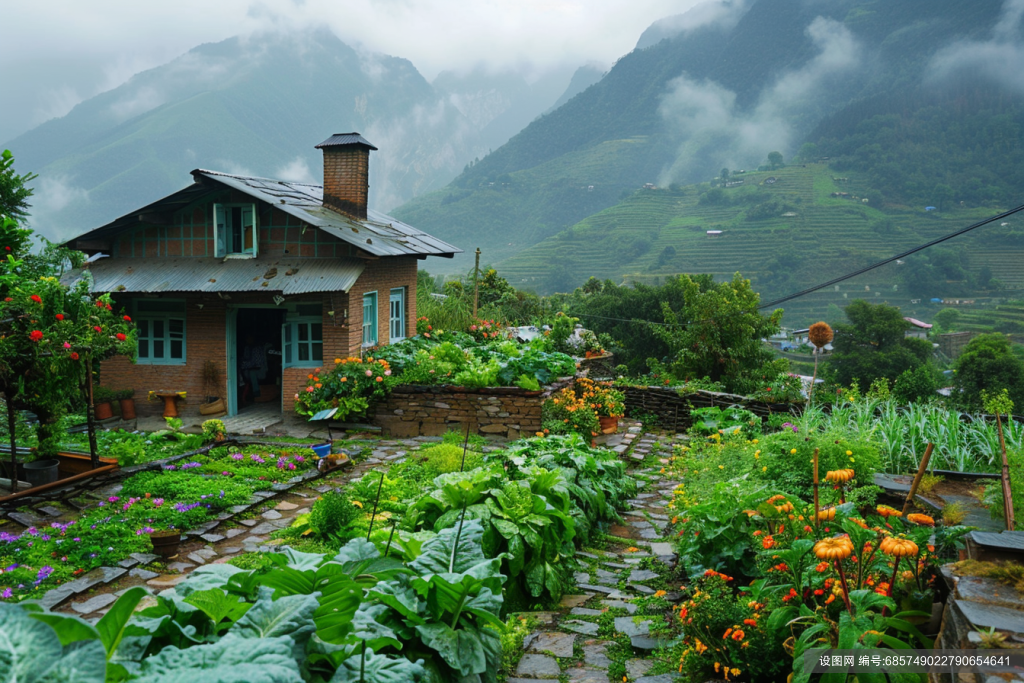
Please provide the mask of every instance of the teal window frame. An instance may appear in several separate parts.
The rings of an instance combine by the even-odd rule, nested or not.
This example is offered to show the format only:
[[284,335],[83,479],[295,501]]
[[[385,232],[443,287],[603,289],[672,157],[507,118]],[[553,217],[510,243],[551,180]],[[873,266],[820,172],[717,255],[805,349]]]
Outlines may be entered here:
[[[137,300],[133,304],[134,320],[138,334],[137,363],[145,365],[185,365],[187,361],[187,329],[186,302],[182,299]],[[180,358],[172,356],[175,346],[180,341]]]
[[[229,257],[238,258],[242,257],[255,258],[258,254],[258,217],[255,203],[213,203],[215,257]],[[236,208],[241,208],[240,219],[242,223],[239,233],[243,245],[235,245],[233,239],[232,210]],[[252,249],[243,248],[246,229],[251,231]]]
[[362,333],[362,346],[367,347],[376,345],[379,341],[378,328],[378,312],[377,291],[364,293],[362,301],[363,310]]
[[323,363],[323,321],[321,317],[304,316],[287,319],[282,326],[282,364],[283,368],[294,367],[321,367]]
[[406,319],[405,308],[406,302],[405,287],[390,289],[389,304],[389,341],[394,342],[402,340],[406,338]]

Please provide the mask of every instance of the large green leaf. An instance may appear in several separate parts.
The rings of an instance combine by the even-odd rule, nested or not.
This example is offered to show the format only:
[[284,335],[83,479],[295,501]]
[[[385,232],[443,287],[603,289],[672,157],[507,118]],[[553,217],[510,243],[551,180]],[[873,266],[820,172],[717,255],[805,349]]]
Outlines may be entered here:
[[463,676],[482,673],[487,670],[486,653],[476,629],[464,629],[456,630],[444,623],[429,623],[416,628],[423,643],[436,651],[445,662]]
[[252,605],[243,601],[238,595],[228,594],[223,590],[218,588],[212,588],[206,590],[193,592],[184,600],[199,609],[208,616],[215,627],[227,618],[232,622],[237,621]]
[[351,540],[342,547],[333,559],[334,562],[342,563],[373,559],[381,556],[375,544],[362,538],[357,538]]
[[367,646],[376,652],[389,646],[397,650],[402,650],[402,643],[397,634],[389,627],[379,621],[380,617],[390,609],[386,604],[363,604],[356,612],[352,620],[354,637],[366,642]]
[[421,680],[425,674],[423,659],[412,662],[407,659],[374,654],[371,649],[367,649],[365,655],[358,652],[342,662],[329,683],[414,683]]
[[509,572],[512,577],[518,576],[521,572],[525,563],[526,555],[526,547],[521,536],[517,535],[508,539],[508,554]]
[[268,589],[261,589],[259,599],[234,625],[228,633],[245,639],[264,639],[280,637],[287,637],[293,641],[296,659],[301,658],[308,640],[316,628],[313,618],[318,605],[319,594],[286,596],[273,600]]
[[[76,683],[103,683],[106,665],[105,653],[99,640],[79,641],[68,646],[66,655],[56,632],[49,625],[31,617],[24,609],[16,605],[0,603],[0,680],[4,683],[56,683],[62,679],[58,675]],[[83,654],[80,661],[70,658],[75,651]]]
[[257,580],[262,586],[273,588],[278,596],[298,595],[307,595],[315,591],[316,573],[312,570],[300,570],[285,566],[281,566],[259,576]]
[[147,683],[292,683],[302,683],[298,665],[292,655],[294,643],[289,637],[244,638],[230,632],[215,643],[195,646],[183,650],[175,647],[169,647],[144,660],[139,678]]
[[136,586],[129,589],[119,597],[106,614],[95,624],[106,652],[107,659],[111,658],[123,638],[125,629],[137,605],[150,591],[140,586]]
[[77,616],[50,612],[30,613],[30,617],[47,624],[53,628],[59,639],[62,646],[67,646],[74,642],[85,640],[100,640],[100,635],[94,626]]
[[[410,568],[421,575],[439,573],[462,573],[485,559],[481,547],[483,532],[482,524],[475,520],[467,520],[462,526],[461,534],[459,534],[459,526],[443,530],[424,544],[420,556],[408,564]],[[458,548],[454,547],[458,536]]]
[[341,643],[352,630],[352,619],[363,598],[363,590],[346,575],[338,575],[329,578],[318,585],[320,593],[319,606],[313,614],[318,637],[327,643]]
[[281,554],[286,558],[288,567],[302,571],[311,569],[315,569],[325,561],[325,556],[320,554],[308,553],[298,551],[286,546]]
[[224,587],[232,576],[243,572],[244,570],[229,564],[222,563],[201,566],[192,571],[184,582],[175,587],[176,593],[184,597],[194,591]]
[[374,599],[390,607],[405,619],[416,625],[424,622],[420,615],[421,609],[421,603],[415,591],[409,586],[397,581],[379,583],[366,595],[367,599]]
[[491,522],[501,535],[506,539],[511,539],[520,535],[520,529],[517,524],[508,520],[495,517],[491,519]]

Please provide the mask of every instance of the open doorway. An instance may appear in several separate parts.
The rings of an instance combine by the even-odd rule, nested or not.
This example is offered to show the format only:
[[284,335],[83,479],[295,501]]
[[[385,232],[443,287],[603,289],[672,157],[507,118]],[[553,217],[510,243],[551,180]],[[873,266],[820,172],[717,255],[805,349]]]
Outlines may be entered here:
[[244,308],[237,311],[235,349],[237,388],[237,410],[256,404],[268,404],[279,408],[281,404],[281,390],[282,380],[281,331],[286,312],[280,309]]

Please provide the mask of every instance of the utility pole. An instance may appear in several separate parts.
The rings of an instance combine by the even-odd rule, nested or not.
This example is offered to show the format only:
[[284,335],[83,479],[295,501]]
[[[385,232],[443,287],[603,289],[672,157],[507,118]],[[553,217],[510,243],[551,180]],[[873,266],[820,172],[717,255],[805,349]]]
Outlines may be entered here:
[[479,283],[478,281],[479,277],[479,266],[481,250],[478,247],[475,252],[474,281],[474,295],[473,314],[474,320],[477,316]]

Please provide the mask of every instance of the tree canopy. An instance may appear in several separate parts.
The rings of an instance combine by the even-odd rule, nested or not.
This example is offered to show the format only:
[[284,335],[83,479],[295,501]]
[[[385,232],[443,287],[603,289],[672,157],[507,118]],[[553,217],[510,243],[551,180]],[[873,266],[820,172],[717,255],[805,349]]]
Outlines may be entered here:
[[924,340],[904,337],[911,324],[904,320],[899,308],[885,304],[873,304],[864,300],[855,300],[846,307],[845,314],[850,323],[836,326],[831,360],[828,365],[828,372],[836,383],[847,385],[856,382],[861,389],[866,391],[874,378],[882,377],[892,383],[903,373],[926,363],[931,355],[931,344]]
[[1013,354],[1011,342],[1006,336],[998,333],[980,335],[969,342],[955,364],[955,374],[956,400],[969,410],[983,410],[983,392],[993,393],[1005,389],[1016,406],[1024,406],[1024,362]]

